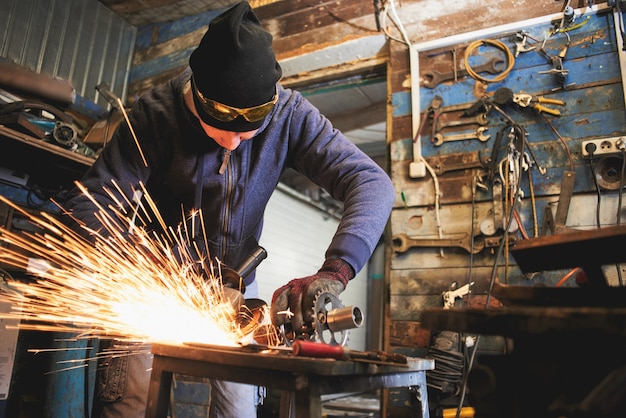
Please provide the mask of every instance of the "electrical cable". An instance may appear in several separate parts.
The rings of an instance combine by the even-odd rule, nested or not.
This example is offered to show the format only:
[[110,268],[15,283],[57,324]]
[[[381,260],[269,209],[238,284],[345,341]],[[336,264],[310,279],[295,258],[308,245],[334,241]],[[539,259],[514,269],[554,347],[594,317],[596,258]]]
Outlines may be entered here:
[[573,171],[573,160],[568,146],[564,138],[563,138],[555,127],[551,120],[547,118],[545,114],[543,112],[539,112],[539,113],[543,118],[544,120],[549,126],[563,145],[568,157],[569,167],[570,167],[570,171]]
[[626,148],[622,150],[622,163],[621,168],[620,185],[620,189],[618,195],[618,205],[616,217],[616,221],[617,225],[621,225],[621,215],[623,195],[623,190],[625,185],[626,165]]
[[[617,225],[621,225],[621,215],[623,195],[623,191],[625,183],[626,165],[626,147],[622,151],[622,162],[620,180],[620,189],[618,195],[618,205],[617,210],[616,221]],[[623,280],[622,273],[619,263],[616,266],[618,277],[618,281],[621,288],[623,285]]]
[[[514,206],[514,200],[509,201],[509,195],[511,186],[509,180],[510,180],[508,175],[504,177],[504,203],[505,207],[504,209],[505,213],[509,213],[509,217],[504,220],[507,225],[511,225],[514,217],[512,209]],[[508,239],[504,238],[509,236],[507,234],[503,237],[503,241],[505,241],[504,254],[504,283],[508,285],[509,261],[509,244]],[[511,208],[510,213],[507,209]]]
[[[470,254],[467,284],[470,290],[467,296],[467,306],[469,307],[472,293],[471,291],[473,271],[474,251],[474,241],[472,238],[470,245]],[[473,237],[475,232],[474,221],[476,210],[476,198],[477,176],[474,174],[473,180],[471,214],[471,219],[470,236]],[[464,395],[467,384],[464,379],[461,390],[462,396],[457,409],[456,418],[459,418],[464,401]],[[469,366],[469,359],[466,363],[468,366],[465,371],[465,375],[467,375],[471,369]],[[460,340],[465,341],[465,334],[459,334]],[[463,343],[465,353],[464,358],[467,357],[466,343]],[[473,345],[476,347],[478,343],[478,337]]]
[[621,7],[621,0],[615,0],[615,5],[618,17],[619,29],[622,40],[622,50],[626,52],[626,44],[625,40],[626,36],[624,29],[624,25],[622,12]]
[[[513,214],[521,189],[521,181],[516,181],[517,186],[514,195],[513,203],[509,209],[507,220],[507,224],[503,232],[504,236],[500,243],[496,252],[487,293],[487,298],[485,304],[485,309],[488,309],[491,302],[493,288],[497,275],[498,265],[498,261],[502,255],[505,244],[508,238],[508,234],[513,218]],[[469,370],[471,370],[475,361],[477,351],[480,340],[480,333],[476,337],[472,352],[471,352],[467,368],[468,372],[463,377],[462,386],[460,392],[460,399],[458,405],[457,405],[456,418],[460,418],[460,415],[464,401],[469,377]],[[522,152],[524,145],[525,141],[522,141]],[[519,131],[523,133],[523,128]],[[516,174],[521,175],[521,173]]]
[[[464,58],[465,71],[474,79],[487,83],[499,82],[505,79],[514,67],[515,63],[515,59],[513,54],[507,46],[501,41],[489,39],[484,39],[471,42],[465,49]],[[499,74],[491,79],[481,76],[472,69],[469,63],[469,58],[474,50],[483,45],[491,45],[501,50],[505,53],[507,61],[507,67]]]
[[533,235],[535,238],[539,236],[538,218],[536,204],[536,197],[534,192],[534,188],[532,178],[532,174],[529,168],[528,173],[529,189],[531,201],[532,214],[533,220]]
[[558,281],[555,285],[555,287],[560,287],[571,277],[577,272],[581,269],[578,267],[576,267],[571,270]]
[[593,151],[589,152],[589,161],[589,165],[596,190],[597,195],[596,216],[596,224],[597,228],[601,228],[600,210],[601,212],[601,190],[596,176],[594,164],[594,152]]
[[[411,47],[411,44],[407,33],[400,19],[397,14],[395,7],[395,0],[387,0],[387,1],[383,10],[383,19],[382,30],[387,37],[398,42],[403,43]],[[403,39],[399,39],[391,35],[386,28],[386,19],[388,15],[388,9],[387,5],[390,5],[391,15],[391,20],[396,26],[402,35]]]
[[[440,188],[438,178],[433,168],[427,163],[425,159],[422,158],[423,161],[427,170],[433,178],[435,193],[435,209],[436,225],[438,233],[439,238],[443,240],[442,226],[440,216]],[[440,250],[441,255],[443,258],[443,246]]]
[[519,230],[521,234],[524,239],[529,239],[529,236],[524,227],[518,212],[516,209],[513,213],[515,219],[518,226]]

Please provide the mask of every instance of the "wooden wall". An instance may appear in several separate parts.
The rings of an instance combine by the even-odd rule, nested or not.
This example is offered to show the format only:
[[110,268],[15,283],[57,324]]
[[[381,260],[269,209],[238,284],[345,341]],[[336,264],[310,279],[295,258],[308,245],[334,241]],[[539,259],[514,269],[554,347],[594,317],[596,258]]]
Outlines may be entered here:
[[[368,41],[369,37],[380,38],[382,33],[377,31],[374,3],[354,0],[332,1],[304,0],[287,0],[274,2],[264,6],[254,7],[255,1],[250,2],[265,28],[271,32],[274,38],[274,49],[281,64],[299,57],[304,57],[323,50],[335,51],[312,59],[310,67],[300,65],[298,73],[284,73],[283,83],[290,86],[314,78],[319,79],[329,74],[350,73],[358,69],[366,71],[373,66],[384,64],[388,54],[386,48],[375,53],[368,52],[363,56],[342,64],[342,57],[334,54],[341,54],[341,47],[348,42]],[[165,81],[185,68],[189,56],[204,34],[208,24],[220,11],[210,11],[172,22],[141,27],[138,31],[129,88],[130,100],[153,86]]]
[[[491,98],[499,87],[564,100],[566,106],[554,106],[563,114],[558,117],[511,105],[503,109],[528,131],[529,144],[545,174],[541,174],[535,165],[521,176],[523,196],[517,209],[522,226],[508,235],[514,239],[525,239],[522,230],[532,237],[551,232],[542,230],[558,207],[562,182],[570,175],[574,176],[572,199],[566,225],[570,228],[596,228],[596,211],[603,226],[617,223],[617,193],[613,190],[602,190],[602,208],[596,208],[597,196],[588,158],[582,156],[582,142],[591,138],[622,136],[626,131],[623,90],[619,52],[623,41],[615,34],[612,11],[592,18],[579,28],[568,33],[570,39],[563,63],[569,71],[564,88],[553,75],[539,73],[551,69],[551,61],[537,50],[519,54],[509,75],[500,82],[486,83],[458,75],[458,80],[441,84],[433,89],[424,87],[426,71],[451,71],[454,61],[460,68],[464,50],[471,41],[477,39],[499,39],[514,53],[517,22],[530,22],[524,29],[542,40],[546,37],[545,50],[554,55],[562,52],[567,41],[566,34],[546,35],[553,24],[540,17],[560,14],[564,2],[483,2],[472,11],[466,3],[443,2],[404,3],[398,9],[412,46],[419,50],[419,74],[411,74],[411,65],[407,44],[390,40],[388,84],[391,106],[388,127],[391,175],[397,196],[388,234],[388,300],[385,322],[385,349],[426,356],[432,340],[431,330],[420,327],[420,314],[425,308],[443,306],[442,292],[473,282],[471,306],[484,306],[493,279],[508,285],[553,286],[570,271],[539,272],[535,274],[521,274],[508,250],[515,240],[505,243],[503,254],[498,255],[498,240],[483,248],[412,248],[407,251],[396,251],[397,238],[406,235],[419,240],[462,241],[471,244],[465,237],[498,238],[502,233],[486,233],[495,210],[508,213],[503,197],[494,198],[493,185],[479,169],[438,172],[436,178],[428,172],[421,178],[410,177],[410,165],[414,161],[416,120],[426,122],[419,142],[422,154],[431,167],[438,168],[489,157],[497,134],[505,125],[505,119],[492,109],[488,114],[490,139],[486,142],[471,140],[447,143],[437,146],[431,142],[431,127],[426,112],[436,95],[443,99],[443,106],[471,105],[483,97]],[[385,405],[388,416],[405,416],[399,406],[409,401],[405,392],[392,391]],[[495,335],[481,339],[480,351],[484,353],[503,353],[507,343]],[[596,171],[619,171],[621,157],[599,168],[607,161],[597,161]],[[420,116],[414,118],[412,96],[419,82]],[[482,46],[474,54],[485,59],[494,52],[494,48]],[[615,286],[620,279],[617,268],[606,272]],[[494,27],[503,27],[504,34],[490,35]],[[458,121],[462,111],[445,115]],[[437,189],[440,195],[439,211],[435,210]],[[614,184],[618,175],[603,176]],[[485,183],[485,189],[476,186],[477,180]],[[506,157],[506,150],[500,149],[499,158]],[[491,298],[491,306],[498,305],[499,300]],[[572,277],[565,286],[576,285]],[[576,23],[586,22],[583,14]],[[593,12],[583,7],[589,16]]]
[[[493,194],[489,183],[486,190],[475,187],[477,169],[440,173],[437,177],[440,192],[439,213],[435,211],[435,183],[430,173],[422,178],[410,178],[409,167],[413,159],[411,91],[416,81],[423,83],[428,70],[449,71],[452,67],[452,49],[457,47],[460,66],[464,47],[472,40],[459,34],[493,28],[560,12],[563,5],[558,2],[528,2],[513,9],[510,4],[484,7],[482,14],[464,10],[439,18],[441,30],[437,33],[430,24],[436,19],[421,20],[406,27],[413,45],[425,45],[449,37],[452,44],[420,53],[420,76],[412,79],[407,45],[399,42],[391,42],[389,83],[393,112],[390,118],[389,131],[391,175],[396,187],[397,198],[391,221],[389,248],[390,256],[387,348],[408,347],[428,348],[431,333],[419,327],[420,312],[427,307],[442,306],[442,295],[455,281],[459,286],[474,281],[474,303],[481,303],[490,284],[498,241],[471,256],[467,248],[415,248],[400,252],[395,251],[394,239],[404,234],[419,239],[438,238],[437,217],[445,240],[471,234],[480,237],[494,211]],[[564,173],[574,171],[575,189],[567,226],[575,228],[595,227],[594,185],[587,159],[581,156],[581,144],[584,139],[624,135],[624,101],[617,50],[619,46],[612,28],[612,14],[608,13],[571,32],[571,43],[564,62],[569,71],[566,89],[560,89],[553,76],[537,74],[551,68],[550,61],[537,51],[520,54],[509,76],[499,83],[485,83],[466,77],[430,89],[420,86],[420,121],[436,95],[443,97],[443,107],[464,104],[470,105],[485,96],[490,97],[501,86],[520,92],[529,92],[564,100],[567,106],[560,106],[561,117],[547,115],[548,122],[534,110],[514,106],[505,108],[528,132],[532,150],[546,174],[542,176],[534,165],[522,178],[523,197],[519,211],[525,230],[531,238],[541,233],[546,207],[553,213],[559,201],[559,193]],[[496,134],[504,125],[502,117],[492,109],[488,126],[491,139],[484,143],[475,140],[454,142],[436,146],[430,140],[431,127],[427,121],[421,140],[422,154],[433,168],[451,166],[461,161],[476,161],[479,155],[484,159],[489,157]],[[497,279],[503,283],[529,285],[553,285],[566,272],[547,272],[527,277],[515,268],[515,262],[506,251],[498,261]],[[614,194],[605,191],[609,196],[602,213],[602,224],[615,224]],[[565,37],[561,34],[548,40],[544,49],[557,53],[562,50]],[[407,5],[402,8],[402,16],[419,16],[419,11],[404,12],[418,5]],[[537,33],[544,33],[553,25],[549,22],[534,28]],[[515,45],[511,40],[512,31],[503,37],[513,52]],[[493,53],[493,48],[480,48],[479,54]],[[524,239],[519,230],[511,237]],[[461,111],[453,115],[458,119]]]
[[[497,258],[497,240],[471,255],[466,248],[413,248],[405,252],[394,251],[394,237],[404,234],[422,239],[439,237],[438,223],[444,239],[473,233],[485,237],[486,222],[504,201],[495,198],[490,183],[485,190],[476,187],[478,170],[462,170],[438,175],[440,193],[439,212],[435,211],[435,181],[429,173],[419,179],[408,176],[414,149],[413,139],[412,90],[424,78],[411,73],[408,47],[391,14],[377,13],[373,2],[351,1],[288,0],[275,2],[255,9],[264,24],[274,35],[274,48],[281,63],[301,60],[299,70],[285,74],[284,84],[295,85],[364,71],[386,71],[388,82],[387,140],[390,152],[390,174],[396,187],[397,197],[387,236],[387,256],[384,348],[423,356],[430,344],[430,331],[420,328],[420,313],[425,307],[442,306],[442,294],[455,282],[459,285],[474,281],[472,304],[482,305],[494,274],[500,282],[515,285],[554,285],[566,272],[545,272],[535,275],[522,275],[506,248],[501,256]],[[433,89],[419,88],[420,109],[424,113],[437,93],[444,99],[444,106],[474,103],[483,96],[490,97],[500,87],[563,99],[562,116],[540,115],[531,109],[506,108],[527,129],[530,145],[546,174],[541,174],[534,165],[521,179],[524,196],[518,209],[522,226],[510,235],[523,240],[522,229],[532,237],[542,233],[541,226],[548,220],[546,214],[556,211],[564,175],[575,173],[574,192],[566,226],[573,228],[595,227],[596,195],[588,160],[581,155],[581,144],[585,139],[625,134],[624,99],[618,53],[622,43],[611,30],[612,16],[609,12],[571,32],[571,43],[564,60],[565,68],[571,69],[564,89],[552,76],[540,76],[538,72],[552,68],[549,60],[536,51],[519,55],[511,72],[502,82],[485,84],[468,77],[442,84]],[[551,25],[540,18],[561,13],[565,2],[550,0],[522,0],[511,2],[492,0],[459,2],[454,0],[405,0],[395,2],[396,11],[412,46],[432,45],[418,57],[420,70],[450,70],[453,61],[452,48],[457,49],[456,63],[460,65],[463,50],[475,34],[487,33],[494,27],[512,28],[497,37],[514,50],[515,22],[533,22],[527,29],[543,37]],[[207,14],[183,21],[140,28],[129,90],[131,96],[171,77],[184,67],[189,54],[200,39],[211,16]],[[490,113],[490,140],[486,142],[466,141],[435,146],[431,143],[428,124],[421,141],[423,157],[434,167],[486,156],[491,150],[495,136],[506,123],[498,114]],[[604,225],[615,223],[616,193],[604,191],[604,203],[600,219]],[[384,413],[403,417],[403,412],[393,407],[407,402],[401,394],[393,393]],[[546,50],[556,54],[562,51],[564,35],[547,38]],[[584,0],[571,0],[571,6],[585,12],[578,22],[582,22],[591,11]],[[502,350],[502,341],[485,339],[484,350]],[[386,39],[383,47],[360,54],[358,48],[368,48],[382,36]],[[346,59],[341,52],[349,44],[356,58]],[[476,55],[492,53],[488,48],[479,48]],[[388,37],[376,28],[378,23],[388,31]],[[606,2],[596,2],[596,7],[605,8]]]

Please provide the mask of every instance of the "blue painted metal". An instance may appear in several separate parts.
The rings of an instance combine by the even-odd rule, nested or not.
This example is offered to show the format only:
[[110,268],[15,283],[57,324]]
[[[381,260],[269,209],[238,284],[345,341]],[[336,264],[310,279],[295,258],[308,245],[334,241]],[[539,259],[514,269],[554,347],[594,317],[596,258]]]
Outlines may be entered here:
[[43,210],[52,213],[60,213],[59,207],[47,201],[43,201],[38,198],[37,195],[33,194],[31,190],[24,188],[0,182],[0,195],[17,204],[26,207]]
[[60,333],[54,333],[54,347],[57,351],[51,352],[50,368],[44,410],[46,414],[44,418],[83,418],[89,415],[91,407],[91,396],[93,392],[95,372],[95,364],[88,368],[89,363],[85,359],[95,357],[97,346],[94,350],[88,339],[74,339],[76,334]]
[[108,110],[105,108],[84,97],[77,95],[75,101],[70,107],[70,109],[80,113],[81,114],[94,120],[98,120],[107,116]]

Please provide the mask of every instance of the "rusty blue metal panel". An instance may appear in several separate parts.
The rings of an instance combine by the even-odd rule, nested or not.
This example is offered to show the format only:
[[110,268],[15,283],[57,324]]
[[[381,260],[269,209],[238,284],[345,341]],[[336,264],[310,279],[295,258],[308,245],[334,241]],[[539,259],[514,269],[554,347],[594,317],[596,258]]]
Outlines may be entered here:
[[94,358],[98,350],[86,339],[75,340],[76,334],[56,333],[54,337],[54,347],[55,351],[51,353],[50,358],[49,375],[44,410],[44,418],[55,418],[59,417],[76,418],[83,418],[90,415],[95,374],[90,371],[95,371],[95,364],[90,370],[87,359]]

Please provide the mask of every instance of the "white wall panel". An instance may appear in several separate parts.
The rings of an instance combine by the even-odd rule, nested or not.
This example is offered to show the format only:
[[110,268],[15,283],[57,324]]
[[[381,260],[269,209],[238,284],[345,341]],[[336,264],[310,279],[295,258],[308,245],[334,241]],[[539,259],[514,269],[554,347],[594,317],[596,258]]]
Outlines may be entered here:
[[[338,220],[329,216],[313,206],[299,200],[278,189],[270,201],[265,214],[265,228],[259,244],[268,251],[268,256],[257,269],[257,280],[259,284],[259,297],[269,304],[275,290],[293,278],[307,276],[315,273],[323,263],[325,252],[338,226]],[[358,306],[367,317],[367,272],[365,267],[340,296],[343,306]],[[367,331],[364,326],[358,329],[351,330],[348,345],[351,349],[364,350],[366,343]]]

